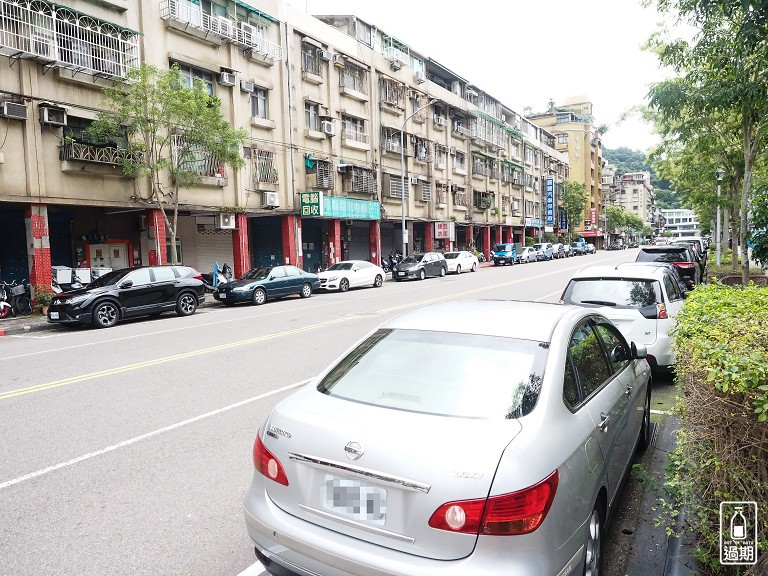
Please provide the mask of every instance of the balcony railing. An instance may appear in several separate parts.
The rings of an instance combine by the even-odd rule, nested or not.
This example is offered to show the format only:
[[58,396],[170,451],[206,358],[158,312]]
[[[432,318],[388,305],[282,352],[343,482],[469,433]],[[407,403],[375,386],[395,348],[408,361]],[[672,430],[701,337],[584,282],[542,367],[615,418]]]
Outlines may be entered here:
[[[346,128],[342,132],[342,139],[349,140],[365,144],[368,144],[369,140],[368,134],[362,131]],[[398,144],[398,152],[399,150],[399,142]]]
[[448,126],[448,122],[447,118],[443,116],[435,115],[433,119],[434,119],[434,122],[435,126],[440,127],[446,127]]
[[459,125],[454,123],[452,127],[452,132],[459,135],[467,137],[471,136],[470,135],[470,129],[462,125]]
[[138,164],[142,161],[141,156],[126,149],[113,147],[109,147],[80,143],[66,143],[60,147],[60,160],[65,161],[76,161],[112,165],[119,165],[123,164],[127,161]]
[[267,29],[224,17],[207,14],[201,9],[200,4],[194,4],[188,0],[163,0],[160,4],[161,10],[161,18],[180,22],[190,27],[210,34],[231,43],[274,60],[281,60],[283,56],[282,47],[264,38]]

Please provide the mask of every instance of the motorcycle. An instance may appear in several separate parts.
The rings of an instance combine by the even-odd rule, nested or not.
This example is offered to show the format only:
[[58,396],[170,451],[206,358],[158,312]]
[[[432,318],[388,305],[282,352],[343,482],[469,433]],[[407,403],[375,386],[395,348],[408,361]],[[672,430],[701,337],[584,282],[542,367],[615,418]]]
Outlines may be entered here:
[[225,284],[233,279],[233,273],[231,268],[228,264],[224,263],[223,267],[219,268],[218,262],[213,265],[212,273],[205,273],[201,274],[204,287],[207,292],[214,292],[216,288],[219,284]]
[[385,273],[392,271],[396,264],[402,260],[402,256],[398,253],[396,254],[390,254],[388,258],[382,262],[382,268]]

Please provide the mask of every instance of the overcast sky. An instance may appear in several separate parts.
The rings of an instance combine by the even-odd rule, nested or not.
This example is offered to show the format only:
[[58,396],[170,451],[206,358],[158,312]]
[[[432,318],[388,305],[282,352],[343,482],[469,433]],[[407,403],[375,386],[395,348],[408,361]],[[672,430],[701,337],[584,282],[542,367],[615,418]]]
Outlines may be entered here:
[[418,52],[434,59],[518,112],[529,106],[535,111],[545,110],[550,99],[560,103],[570,96],[583,95],[589,97],[597,125],[606,124],[610,128],[603,138],[605,148],[624,146],[645,151],[658,140],[649,126],[637,120],[618,121],[623,112],[643,102],[651,84],[663,78],[655,56],[640,49],[662,20],[654,10],[641,8],[639,0],[477,0],[458,2],[431,0],[288,0],[295,8],[313,14],[353,14],[404,42]]

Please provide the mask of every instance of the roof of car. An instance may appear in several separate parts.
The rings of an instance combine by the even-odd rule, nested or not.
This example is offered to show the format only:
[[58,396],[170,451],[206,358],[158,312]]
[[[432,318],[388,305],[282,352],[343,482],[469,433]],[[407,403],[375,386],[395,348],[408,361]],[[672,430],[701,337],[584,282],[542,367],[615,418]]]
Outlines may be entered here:
[[405,313],[385,323],[381,328],[464,333],[516,338],[544,342],[549,342],[555,328],[562,318],[570,314],[578,314],[586,309],[581,307],[540,302],[528,302],[505,300],[478,300],[476,301],[454,301],[425,306]]
[[681,244],[673,245],[675,244],[667,244],[669,245],[653,246],[645,246],[641,247],[641,251],[652,252],[670,252],[684,250],[688,250],[688,247]]
[[[663,276],[665,268],[660,266],[644,265],[641,263],[622,263],[614,266],[604,265],[594,265],[583,268],[574,274],[572,278],[626,278],[628,277],[642,279],[658,279],[659,276]],[[622,264],[633,264],[630,266],[625,266]]]

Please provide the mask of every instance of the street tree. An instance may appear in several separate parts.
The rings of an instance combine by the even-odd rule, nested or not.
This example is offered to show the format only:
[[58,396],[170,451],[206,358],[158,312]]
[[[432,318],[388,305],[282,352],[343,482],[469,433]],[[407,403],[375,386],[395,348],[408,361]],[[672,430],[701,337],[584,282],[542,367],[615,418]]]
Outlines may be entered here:
[[[245,164],[240,149],[247,136],[245,130],[233,128],[222,116],[220,100],[208,93],[204,83],[197,78],[192,86],[187,86],[177,65],[166,70],[145,64],[128,72],[127,82],[104,88],[103,94],[106,111],[99,113],[89,132],[96,140],[109,141],[119,136],[128,138],[128,153],[123,155],[121,164],[124,174],[146,177],[149,191],[141,192],[141,200],[155,206],[162,212],[171,246],[175,248],[181,190],[201,184],[203,175],[227,166],[236,171]],[[177,263],[176,249],[170,249],[170,263]]]
[[567,179],[563,183],[561,198],[562,209],[566,212],[568,228],[568,241],[572,241],[572,232],[576,223],[580,222],[583,218],[589,199],[585,184]]

